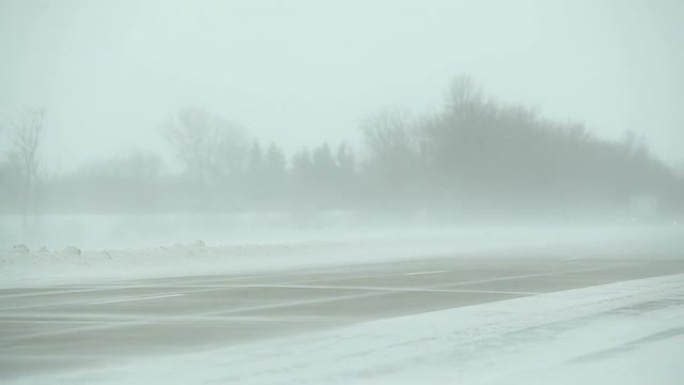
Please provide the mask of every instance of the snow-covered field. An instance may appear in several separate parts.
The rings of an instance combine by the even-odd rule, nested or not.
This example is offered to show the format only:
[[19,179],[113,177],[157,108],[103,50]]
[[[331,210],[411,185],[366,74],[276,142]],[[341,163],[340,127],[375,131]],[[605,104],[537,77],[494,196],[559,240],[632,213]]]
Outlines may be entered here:
[[684,227],[623,227],[595,226],[590,227],[407,227],[392,229],[329,230],[292,232],[278,236],[267,232],[260,237],[254,234],[244,240],[229,238],[221,243],[220,238],[210,237],[212,243],[187,237],[184,243],[169,244],[146,248],[121,248],[81,249],[81,245],[68,246],[53,250],[34,245],[10,247],[0,250],[0,286],[7,287],[40,283],[60,283],[107,279],[120,279],[211,274],[232,274],[312,267],[381,262],[439,256],[490,256],[520,258],[531,253],[557,259],[576,258],[670,258],[684,250]]

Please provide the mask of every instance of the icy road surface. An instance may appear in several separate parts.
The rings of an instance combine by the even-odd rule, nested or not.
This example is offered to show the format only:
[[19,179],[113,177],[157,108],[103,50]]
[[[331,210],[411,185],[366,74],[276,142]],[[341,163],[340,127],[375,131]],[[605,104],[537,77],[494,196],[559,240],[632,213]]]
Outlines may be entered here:
[[[671,344],[668,349],[680,349],[659,363],[680,359],[678,364],[659,369],[661,385],[682,371],[684,349],[684,261],[536,259],[534,258],[437,258],[340,267],[315,267],[270,274],[213,275],[113,281],[98,283],[0,289],[0,382],[7,384],[143,384],[160,383],[275,384],[306,383],[314,384],[439,383],[512,383],[517,378],[528,384],[541,377],[546,385],[570,378],[585,384],[597,379],[591,365],[608,358],[644,362],[627,356],[650,342]],[[568,367],[582,367],[588,374],[568,374]]]

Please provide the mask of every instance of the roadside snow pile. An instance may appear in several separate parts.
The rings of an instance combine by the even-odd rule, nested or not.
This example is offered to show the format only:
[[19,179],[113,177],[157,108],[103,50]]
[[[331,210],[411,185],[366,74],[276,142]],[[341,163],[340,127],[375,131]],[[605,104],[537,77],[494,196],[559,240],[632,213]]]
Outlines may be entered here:
[[190,245],[189,246],[193,248],[202,248],[206,247],[206,246],[205,242],[201,240],[198,240],[196,241]]
[[23,254],[28,254],[30,251],[28,247],[25,245],[23,244],[14,245],[11,251],[12,253]]
[[82,253],[82,252],[79,248],[72,246],[66,246],[62,252],[62,253],[66,255],[80,256]]
[[378,233],[373,236],[365,235],[327,240],[272,243],[234,244],[209,246],[201,239],[186,245],[178,244],[172,246],[143,249],[82,250],[75,246],[68,246],[59,251],[49,251],[45,248],[34,251],[23,245],[18,245],[7,251],[0,251],[0,286],[12,286],[38,283],[53,283],[108,279],[119,279],[210,274],[236,274],[308,267],[369,263],[444,256],[455,257],[535,257],[573,259],[602,257],[625,258],[684,258],[684,236],[682,232],[646,229],[584,228],[460,228]]
[[239,273],[249,270],[257,270],[269,267],[286,267],[297,262],[306,262],[302,259],[308,251],[330,248],[330,244],[247,245],[208,247],[200,241],[187,245],[177,244],[173,246],[136,250],[82,250],[72,245],[59,251],[46,251],[32,252],[27,249],[13,249],[0,255],[0,286],[16,286],[35,283],[61,283],[105,279],[121,279],[168,276],[226,273]]

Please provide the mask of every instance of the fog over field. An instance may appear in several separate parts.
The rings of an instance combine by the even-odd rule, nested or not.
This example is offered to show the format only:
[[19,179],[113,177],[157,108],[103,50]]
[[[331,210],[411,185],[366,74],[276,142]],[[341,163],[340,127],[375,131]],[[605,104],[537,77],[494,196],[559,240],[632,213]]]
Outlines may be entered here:
[[682,144],[684,140],[684,62],[682,28],[677,19],[684,8],[676,1],[622,4],[614,1],[568,2],[506,1],[476,2],[346,2],[332,5],[314,1],[201,2],[3,1],[0,39],[6,49],[0,69],[4,85],[0,97],[2,119],[1,200],[3,246],[23,241],[38,245],[54,216],[81,215],[82,227],[104,215],[164,216],[173,213],[221,213],[227,222],[245,222],[238,216],[264,214],[263,224],[274,221],[289,229],[312,217],[318,227],[340,217],[399,224],[433,221],[459,223],[599,220],[618,222],[648,219],[675,222],[682,212]]
[[[0,383],[111,383],[112,378],[127,378],[129,383],[398,383],[430,373],[427,383],[514,383],[549,377],[597,380],[596,355],[607,357],[608,368],[640,361],[654,347],[681,354],[684,253],[684,2],[677,0],[480,0],[291,0],[0,0],[0,323],[7,326],[0,336]],[[645,361],[665,384],[683,377],[682,370]],[[620,320],[610,334],[601,335],[610,316]],[[338,331],[344,343],[333,348],[331,333]],[[250,345],[244,358],[231,347]],[[177,361],[184,361],[183,376],[177,377]],[[543,336],[561,333],[552,345]],[[607,384],[632,384],[622,379],[608,380]]]

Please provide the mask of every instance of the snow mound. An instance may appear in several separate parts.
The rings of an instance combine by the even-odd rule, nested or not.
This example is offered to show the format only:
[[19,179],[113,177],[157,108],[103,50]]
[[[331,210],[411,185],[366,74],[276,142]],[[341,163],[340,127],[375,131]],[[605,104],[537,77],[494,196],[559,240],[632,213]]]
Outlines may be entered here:
[[28,254],[30,251],[28,247],[24,244],[19,244],[14,246],[13,245],[12,251],[13,253],[22,254]]
[[68,246],[63,249],[62,253],[65,255],[78,256],[82,255],[82,250],[74,246]]

